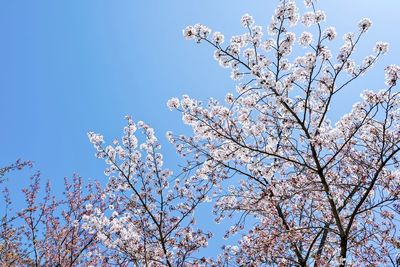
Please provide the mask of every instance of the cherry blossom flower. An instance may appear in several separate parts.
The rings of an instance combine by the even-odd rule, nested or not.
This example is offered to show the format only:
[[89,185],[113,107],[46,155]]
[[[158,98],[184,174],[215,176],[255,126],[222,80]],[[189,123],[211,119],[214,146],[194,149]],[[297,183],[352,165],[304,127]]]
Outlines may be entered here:
[[388,86],[392,86],[396,85],[397,80],[400,78],[400,67],[396,65],[391,65],[385,68],[386,85],[387,84]]
[[253,17],[248,14],[246,14],[242,16],[241,21],[242,25],[246,27],[249,27],[253,25],[254,24],[254,20]]
[[299,44],[304,47],[306,47],[312,43],[313,39],[312,34],[308,32],[303,32],[300,37],[299,40]]
[[370,19],[366,18],[362,19],[358,24],[359,29],[362,33],[363,32],[369,31],[368,30],[372,25],[372,23]]
[[374,52],[376,53],[380,53],[384,54],[388,52],[389,48],[389,44],[385,42],[377,42],[374,48]]
[[326,29],[325,30],[323,34],[324,37],[331,41],[335,39],[336,37],[336,29],[334,27],[330,27]]

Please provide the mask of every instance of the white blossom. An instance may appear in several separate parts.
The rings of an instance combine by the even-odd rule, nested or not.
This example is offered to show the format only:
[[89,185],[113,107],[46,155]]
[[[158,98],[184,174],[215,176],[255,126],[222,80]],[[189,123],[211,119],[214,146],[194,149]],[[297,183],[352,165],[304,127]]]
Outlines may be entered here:
[[300,37],[299,40],[299,44],[304,47],[306,47],[312,43],[313,39],[313,37],[311,33],[307,32],[303,32]]
[[361,20],[358,24],[358,25],[360,32],[364,32],[368,31],[368,30],[372,25],[372,23],[370,19],[369,18],[365,18]]

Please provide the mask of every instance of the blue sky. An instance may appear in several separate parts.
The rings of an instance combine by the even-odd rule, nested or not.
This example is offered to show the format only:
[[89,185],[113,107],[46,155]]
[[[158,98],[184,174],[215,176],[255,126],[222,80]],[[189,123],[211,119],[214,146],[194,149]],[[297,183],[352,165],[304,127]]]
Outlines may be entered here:
[[[167,163],[175,163],[175,156],[171,147],[164,139],[165,132],[170,129],[177,133],[186,131],[177,112],[169,112],[164,102],[171,97],[186,94],[205,100],[209,97],[220,98],[235,87],[229,76],[229,71],[220,68],[213,59],[211,47],[185,41],[182,37],[182,30],[186,25],[200,22],[229,36],[242,32],[239,20],[244,13],[251,13],[258,23],[264,26],[268,24],[277,1],[254,0],[244,1],[221,0],[183,1],[174,0],[162,1],[138,1],[70,0],[66,1],[40,0],[34,1],[0,0],[0,114],[1,118],[0,141],[1,146],[0,165],[3,166],[19,158],[35,161],[35,169],[41,169],[44,179],[51,179],[53,184],[62,184],[62,178],[76,172],[87,178],[105,179],[102,174],[104,164],[94,157],[94,152],[85,135],[90,130],[103,133],[108,141],[120,135],[124,123],[123,116],[130,113],[135,120],[144,120],[154,127],[164,145]],[[372,1],[321,0],[317,5],[327,12],[326,26],[336,25],[339,36],[347,31],[356,29],[357,22],[364,17],[370,17],[374,24],[359,48],[359,55],[368,55],[376,41],[383,40],[391,43],[390,52],[365,79],[355,84],[342,93],[340,100],[336,102],[335,116],[339,116],[348,110],[357,99],[362,89],[378,89],[383,87],[383,66],[399,62],[400,56],[400,17],[397,13],[400,7],[400,2],[392,0]]]

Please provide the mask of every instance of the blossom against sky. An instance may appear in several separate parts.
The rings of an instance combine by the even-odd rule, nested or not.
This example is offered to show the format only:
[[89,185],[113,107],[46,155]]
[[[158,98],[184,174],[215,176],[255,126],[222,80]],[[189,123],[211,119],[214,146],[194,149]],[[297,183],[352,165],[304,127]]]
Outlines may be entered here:
[[[125,114],[131,114],[135,120],[141,119],[151,124],[160,135],[170,129],[176,131],[183,127],[179,117],[168,110],[165,104],[170,97],[186,94],[200,98],[221,97],[234,88],[227,71],[221,70],[212,57],[212,49],[186,42],[182,37],[182,30],[186,25],[202,22],[214,30],[223,32],[227,38],[241,30],[240,19],[243,14],[249,13],[262,25],[267,25],[277,1],[254,1],[246,2],[218,1],[185,2],[179,1],[120,1],[111,3],[107,1],[77,1],[44,1],[26,2],[22,4],[18,1],[1,1],[0,30],[3,40],[0,45],[1,60],[0,67],[1,98],[0,113],[3,127],[0,132],[2,151],[0,161],[3,165],[21,157],[33,160],[47,178],[58,179],[73,172],[78,172],[85,176],[98,177],[101,173],[86,138],[88,130],[101,130],[107,136],[118,136]],[[389,54],[376,66],[370,83],[361,86],[373,88],[384,85],[383,66],[395,63],[400,54],[400,42],[396,29],[400,19],[395,12],[400,4],[395,1],[368,2],[360,1],[319,1],[318,5],[327,12],[327,25],[335,25],[340,36],[348,30],[356,29],[358,21],[365,17],[371,18],[374,24],[361,46],[368,54],[376,41],[383,40],[391,44]],[[347,103],[347,110],[363,88],[357,88]]]
[[[101,132],[109,139],[120,134],[126,113],[131,114],[135,120],[143,120],[153,126],[164,145],[166,165],[174,163],[176,157],[171,146],[162,138],[168,129],[177,133],[188,130],[183,125],[179,115],[168,110],[166,103],[169,98],[186,94],[205,100],[210,97],[223,98],[228,91],[235,90],[228,71],[221,69],[212,57],[213,49],[184,41],[182,30],[187,25],[199,22],[206,24],[214,30],[223,32],[227,38],[241,31],[240,17],[249,12],[260,25],[267,25],[278,1],[248,1],[244,2],[220,1],[113,1],[74,1],[62,2],[46,1],[27,2],[22,5],[19,1],[3,1],[0,11],[0,30],[3,40],[0,45],[1,61],[0,65],[1,99],[0,111],[2,124],[0,135],[2,150],[0,160],[2,167],[20,157],[33,160],[36,168],[42,171],[44,178],[50,178],[54,184],[76,171],[85,178],[104,179],[102,164],[95,158],[86,133],[92,130]],[[348,111],[363,89],[379,89],[384,86],[384,66],[397,63],[400,56],[400,41],[395,26],[400,22],[396,12],[400,4],[394,1],[368,2],[359,0],[350,2],[342,0],[334,1],[321,0],[318,4],[327,14],[326,26],[334,25],[339,36],[350,30],[356,31],[358,22],[365,17],[371,18],[373,25],[360,46],[359,56],[370,54],[376,42],[382,40],[390,43],[390,52],[375,67],[367,79],[353,85],[354,91],[347,90],[337,105],[337,117]]]

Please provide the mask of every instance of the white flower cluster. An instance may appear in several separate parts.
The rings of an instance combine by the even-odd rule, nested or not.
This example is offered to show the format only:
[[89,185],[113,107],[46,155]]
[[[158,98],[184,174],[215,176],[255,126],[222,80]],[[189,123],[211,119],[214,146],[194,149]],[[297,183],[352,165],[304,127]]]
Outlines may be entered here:
[[280,26],[279,26],[283,21],[287,20],[289,24],[289,26],[293,26],[292,27],[296,25],[299,19],[299,15],[297,5],[296,7],[295,1],[290,0],[288,1],[283,1],[278,5],[272,18],[272,22],[270,24],[268,28],[269,30],[269,34],[274,36],[275,35],[280,31]]
[[224,35],[219,32],[214,32],[213,35],[213,42],[218,45],[221,45],[224,41]]
[[391,65],[385,68],[385,73],[386,83],[388,86],[392,86],[396,85],[397,80],[400,78],[400,67],[396,65]]
[[329,27],[326,29],[325,30],[323,34],[324,38],[326,38],[331,41],[335,39],[337,34],[336,31],[337,30],[333,27]]
[[299,44],[304,47],[306,47],[312,43],[313,39],[313,37],[311,33],[307,32],[303,32],[300,37],[299,40]]
[[361,32],[365,32],[369,30],[369,29],[372,25],[372,21],[368,18],[366,18],[362,19],[358,24],[359,30]]
[[326,17],[325,13],[321,10],[317,10],[315,11],[307,12],[303,14],[302,18],[302,22],[305,26],[309,27],[315,24],[321,23],[321,22],[325,21]]
[[377,42],[374,48],[374,51],[377,55],[378,53],[380,54],[384,54],[388,52],[389,48],[389,44],[385,42]]
[[175,109],[179,107],[179,99],[175,98],[170,98],[172,99],[168,100],[167,105],[170,110]]
[[202,40],[208,37],[208,36],[211,32],[211,30],[207,27],[201,24],[194,24],[196,25],[186,27],[183,31],[183,34],[186,39],[189,40],[195,39],[197,42],[201,42],[201,40]]
[[250,27],[254,24],[254,20],[253,17],[248,14],[246,14],[242,16],[241,21],[242,25],[245,27]]

